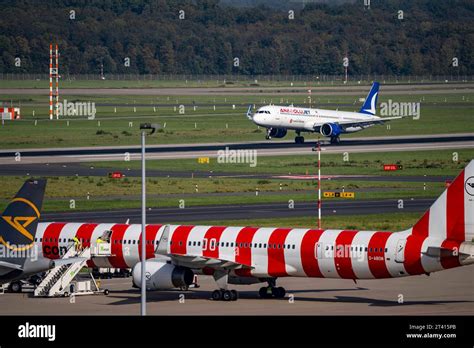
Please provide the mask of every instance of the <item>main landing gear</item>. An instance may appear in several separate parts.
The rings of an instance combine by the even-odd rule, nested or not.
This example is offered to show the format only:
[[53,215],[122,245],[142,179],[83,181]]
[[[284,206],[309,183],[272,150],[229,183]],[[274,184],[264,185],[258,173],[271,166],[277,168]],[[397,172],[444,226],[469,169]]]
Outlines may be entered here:
[[218,270],[220,271],[215,271],[213,275],[214,279],[219,287],[219,289],[212,292],[212,300],[217,301],[236,301],[238,298],[238,292],[235,290],[227,290],[228,284],[228,271],[224,271]]
[[277,280],[273,279],[268,281],[268,285],[269,286],[260,288],[259,292],[259,296],[266,299],[274,297],[277,298],[284,298],[286,294],[286,290],[282,287],[276,287],[276,281]]
[[221,289],[217,290],[212,291],[212,300],[217,301],[236,301],[238,298],[238,292],[235,290],[230,290]]
[[295,143],[298,144],[303,144],[304,142],[304,137],[300,135],[300,132],[296,132]]
[[336,137],[331,137],[331,141],[330,139],[331,144],[340,144],[340,137],[338,136],[334,136]]

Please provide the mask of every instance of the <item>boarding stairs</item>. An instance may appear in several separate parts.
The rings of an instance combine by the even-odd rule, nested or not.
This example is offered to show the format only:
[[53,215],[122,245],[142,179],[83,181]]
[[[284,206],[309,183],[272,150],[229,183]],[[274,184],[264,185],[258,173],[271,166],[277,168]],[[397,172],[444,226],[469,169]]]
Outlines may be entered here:
[[79,258],[76,262],[66,264],[62,264],[55,267],[48,271],[45,277],[42,281],[36,288],[34,292],[34,296],[50,297],[68,294],[68,287],[71,282],[85,265],[91,256],[91,248],[87,247],[77,251],[74,245],[67,250],[62,259],[73,258]]
[[[102,234],[100,243],[98,242],[89,247],[84,247],[75,245],[71,245],[63,256],[62,259],[63,261],[73,257],[74,261],[65,263],[61,262],[55,267],[48,271],[45,277],[42,281],[36,288],[34,292],[34,296],[50,297],[71,295],[69,291],[69,286],[76,276],[91,258],[104,258],[112,256],[111,249],[110,239],[112,231],[108,230]],[[95,285],[95,280],[91,277]]]

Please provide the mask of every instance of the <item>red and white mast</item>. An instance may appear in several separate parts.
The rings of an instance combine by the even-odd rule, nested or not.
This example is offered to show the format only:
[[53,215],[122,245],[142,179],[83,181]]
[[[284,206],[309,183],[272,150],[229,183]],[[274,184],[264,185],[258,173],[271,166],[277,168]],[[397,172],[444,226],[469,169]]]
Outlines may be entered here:
[[56,92],[55,90],[56,98],[56,119],[59,119],[59,74],[58,55],[58,46],[56,43],[55,48],[55,67],[56,87]]
[[51,121],[53,118],[53,84],[52,80],[53,76],[53,57],[52,44],[50,44],[50,48],[49,51],[50,55],[49,72],[49,117]]
[[321,198],[321,154],[320,141],[318,137],[318,229],[321,229],[321,207],[322,203]]

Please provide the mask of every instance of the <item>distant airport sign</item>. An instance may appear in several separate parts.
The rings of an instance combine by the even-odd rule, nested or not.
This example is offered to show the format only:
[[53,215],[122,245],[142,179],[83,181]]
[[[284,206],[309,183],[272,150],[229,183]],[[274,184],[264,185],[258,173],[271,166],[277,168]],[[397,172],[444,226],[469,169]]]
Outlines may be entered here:
[[355,198],[355,193],[353,192],[338,192],[326,191],[323,193],[323,197],[326,198]]
[[393,171],[402,170],[403,168],[403,166],[402,165],[392,164],[384,164],[383,166],[383,170],[386,171]]

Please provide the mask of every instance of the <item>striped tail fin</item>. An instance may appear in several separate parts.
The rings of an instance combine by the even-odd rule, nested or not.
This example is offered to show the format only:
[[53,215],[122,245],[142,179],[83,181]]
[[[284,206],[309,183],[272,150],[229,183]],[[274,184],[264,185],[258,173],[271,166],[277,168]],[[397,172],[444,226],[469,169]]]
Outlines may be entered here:
[[471,242],[474,238],[474,160],[471,160],[469,164],[465,168],[425,213],[421,219],[414,225],[412,234],[426,237],[430,237],[457,242]]
[[411,233],[407,238],[404,250],[404,265],[407,272],[412,275],[428,273],[442,269],[447,269],[467,264],[474,263],[474,245],[472,241],[474,237],[474,159],[467,166],[457,177],[425,213],[422,217],[411,229]]

